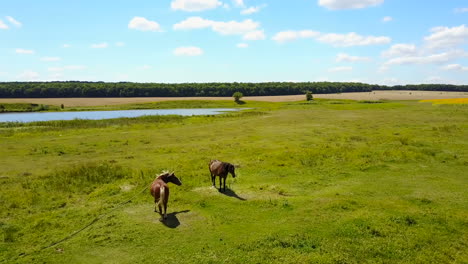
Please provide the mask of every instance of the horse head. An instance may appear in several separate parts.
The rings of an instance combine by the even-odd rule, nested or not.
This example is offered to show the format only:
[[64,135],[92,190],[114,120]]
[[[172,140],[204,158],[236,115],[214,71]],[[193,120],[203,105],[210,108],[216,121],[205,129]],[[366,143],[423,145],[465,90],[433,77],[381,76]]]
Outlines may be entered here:
[[179,186],[182,185],[181,181],[175,176],[174,172],[173,172],[169,174],[166,179],[167,179],[167,181],[177,185]]
[[235,166],[233,164],[227,163],[226,162],[226,166],[225,168],[232,176],[234,178],[236,177],[235,172]]
[[175,176],[174,172],[168,173],[170,172],[164,171],[163,173],[157,176],[157,179],[160,179],[166,183],[168,183],[170,182],[179,186],[182,185],[181,181]]

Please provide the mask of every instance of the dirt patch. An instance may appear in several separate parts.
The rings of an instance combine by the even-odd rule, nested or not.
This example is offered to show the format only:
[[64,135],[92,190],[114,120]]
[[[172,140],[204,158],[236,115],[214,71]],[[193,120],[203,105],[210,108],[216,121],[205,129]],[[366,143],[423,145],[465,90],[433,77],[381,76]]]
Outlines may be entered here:
[[[164,101],[197,100],[233,100],[233,97],[133,97],[131,98],[7,98],[0,98],[0,103],[31,103],[38,104],[55,105],[59,106],[63,103],[66,107],[87,106],[92,106],[115,105],[141,103],[159,102]],[[362,92],[334,94],[313,94],[314,98],[335,99],[366,100],[414,100],[437,99],[462,98],[468,98],[468,92],[448,92],[426,91],[376,91],[372,92]],[[285,96],[245,96],[241,100],[250,101],[281,102],[286,102],[301,101],[305,100],[305,95],[287,95]]]

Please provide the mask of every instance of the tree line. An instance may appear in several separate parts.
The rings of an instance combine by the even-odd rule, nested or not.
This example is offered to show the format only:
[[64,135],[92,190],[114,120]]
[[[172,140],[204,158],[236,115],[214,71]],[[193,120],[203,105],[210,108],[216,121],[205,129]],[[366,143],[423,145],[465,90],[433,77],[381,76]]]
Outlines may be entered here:
[[254,83],[182,83],[178,84],[158,83],[109,82],[93,82],[67,81],[65,82],[0,82],[0,98],[51,98],[74,97],[185,97],[189,96],[193,97],[210,96],[232,96],[235,92],[239,92],[246,96],[260,96],[291,95],[304,94],[309,91],[315,94],[332,93],[359,92],[369,92],[375,90],[414,90],[437,91],[468,91],[468,85],[424,84],[418,85],[388,86],[349,82],[276,82]]

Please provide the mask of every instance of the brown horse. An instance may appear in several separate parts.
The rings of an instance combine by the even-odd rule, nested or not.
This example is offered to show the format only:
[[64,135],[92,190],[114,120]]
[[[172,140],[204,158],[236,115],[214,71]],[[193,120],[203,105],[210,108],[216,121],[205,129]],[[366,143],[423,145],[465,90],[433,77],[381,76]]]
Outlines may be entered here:
[[219,179],[220,185],[219,191],[221,191],[222,183],[223,178],[224,182],[223,186],[224,192],[226,191],[226,180],[228,173],[232,173],[231,174],[234,179],[236,177],[235,173],[235,169],[234,165],[230,164],[231,163],[224,162],[217,160],[211,160],[209,164],[209,170],[210,170],[213,187],[217,187],[215,185],[215,180],[216,176],[219,176],[220,180]]
[[[154,181],[151,186],[150,190],[151,194],[154,198],[155,204],[155,212],[158,212],[157,209],[158,208],[163,221],[167,218],[167,206],[169,195],[169,187],[167,183],[171,182],[179,186],[182,184],[178,178],[172,173],[166,172],[161,173]],[[165,209],[163,213],[162,207]]]

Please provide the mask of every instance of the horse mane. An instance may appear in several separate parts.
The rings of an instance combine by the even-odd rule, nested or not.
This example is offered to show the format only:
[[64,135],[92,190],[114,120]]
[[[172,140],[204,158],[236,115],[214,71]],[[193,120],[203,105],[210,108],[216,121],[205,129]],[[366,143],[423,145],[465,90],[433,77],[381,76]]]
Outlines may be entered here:
[[164,170],[157,176],[161,176],[165,174],[169,174],[169,171],[168,170]]
[[165,170],[160,173],[160,174],[155,177],[158,178],[162,176],[168,175],[171,173],[169,171]]

